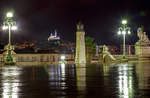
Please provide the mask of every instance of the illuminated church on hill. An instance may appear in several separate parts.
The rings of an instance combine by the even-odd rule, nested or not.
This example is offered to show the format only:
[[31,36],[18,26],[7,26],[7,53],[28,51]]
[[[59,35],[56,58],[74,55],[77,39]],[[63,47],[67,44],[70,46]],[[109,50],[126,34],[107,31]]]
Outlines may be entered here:
[[57,34],[57,31],[55,29],[54,35],[52,32],[48,38],[48,41],[55,40],[60,40],[60,38]]

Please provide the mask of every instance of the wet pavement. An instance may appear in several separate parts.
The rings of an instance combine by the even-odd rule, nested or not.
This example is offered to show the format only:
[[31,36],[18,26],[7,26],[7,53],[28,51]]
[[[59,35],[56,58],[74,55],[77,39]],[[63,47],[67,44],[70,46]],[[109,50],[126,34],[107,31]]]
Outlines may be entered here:
[[127,63],[103,65],[85,65],[88,67],[77,67],[74,65],[67,65],[63,64],[59,65],[39,66],[8,66],[0,67],[0,98],[150,98],[150,62],[145,63],[143,62],[139,62],[135,63]]

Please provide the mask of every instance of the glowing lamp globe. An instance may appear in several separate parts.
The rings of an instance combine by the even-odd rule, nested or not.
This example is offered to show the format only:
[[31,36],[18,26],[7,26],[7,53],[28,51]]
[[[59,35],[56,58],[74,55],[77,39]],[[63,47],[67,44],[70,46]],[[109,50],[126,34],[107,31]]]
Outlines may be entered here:
[[118,32],[118,35],[122,34],[121,33],[120,29]]
[[12,25],[11,30],[17,30],[17,26],[13,26]]
[[131,31],[128,31],[129,36],[131,33]]
[[9,27],[4,25],[2,28],[3,30],[7,30],[8,28]]
[[6,15],[8,19],[9,18],[13,17],[13,13],[12,12],[8,12]]
[[123,33],[125,36],[126,32],[127,31],[122,31],[122,35]]
[[122,20],[122,24],[125,24],[123,25],[127,24],[127,20]]

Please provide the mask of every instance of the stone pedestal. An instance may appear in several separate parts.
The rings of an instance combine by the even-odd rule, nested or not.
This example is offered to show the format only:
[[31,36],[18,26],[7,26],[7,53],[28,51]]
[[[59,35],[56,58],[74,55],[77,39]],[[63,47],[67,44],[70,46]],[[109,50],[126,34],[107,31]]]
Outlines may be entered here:
[[[16,62],[16,58],[15,57],[16,53],[14,51],[14,46],[12,45],[8,46],[10,45],[6,45],[4,48],[5,51],[3,53],[4,61],[5,65],[14,65]],[[9,47],[10,47],[10,48],[9,49]]]
[[136,41],[135,48],[135,55],[136,55],[141,58],[149,58],[150,56],[150,42],[142,42],[138,41],[137,43]]
[[150,41],[148,37],[148,35],[146,35],[146,32],[143,32],[142,28],[138,28],[137,32],[138,38],[139,36],[139,41],[135,43],[135,55],[139,57],[138,58],[142,60],[149,59],[150,57]]

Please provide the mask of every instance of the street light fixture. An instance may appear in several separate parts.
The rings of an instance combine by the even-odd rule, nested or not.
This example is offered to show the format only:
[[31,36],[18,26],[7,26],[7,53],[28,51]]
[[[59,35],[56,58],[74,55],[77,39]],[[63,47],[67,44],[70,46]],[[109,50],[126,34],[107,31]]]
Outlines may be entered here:
[[13,17],[13,13],[11,12],[9,12],[6,14],[7,18],[12,18]]
[[122,25],[123,26],[119,27],[118,35],[121,35],[122,33],[123,37],[123,59],[127,58],[124,56],[126,55],[125,52],[126,51],[125,48],[125,35],[127,34],[131,34],[130,27],[127,26],[127,20],[122,20]]
[[15,20],[14,22],[12,18],[13,17],[13,13],[12,12],[8,12],[6,15],[5,20],[3,23],[3,27],[2,28],[3,30],[7,30],[7,28],[9,32],[7,33],[9,33],[8,36],[8,43],[7,47],[8,45],[7,49],[8,53],[4,61],[5,61],[5,64],[9,65],[14,64],[14,59],[12,55],[13,50],[13,46],[11,44],[11,30],[16,30],[17,29],[16,24]]
[[2,28],[3,30],[7,30],[8,28],[9,27],[4,25]]
[[122,20],[122,24],[125,25],[127,24],[127,20]]
[[17,26],[13,26],[12,25],[11,30],[17,30]]

